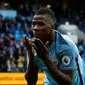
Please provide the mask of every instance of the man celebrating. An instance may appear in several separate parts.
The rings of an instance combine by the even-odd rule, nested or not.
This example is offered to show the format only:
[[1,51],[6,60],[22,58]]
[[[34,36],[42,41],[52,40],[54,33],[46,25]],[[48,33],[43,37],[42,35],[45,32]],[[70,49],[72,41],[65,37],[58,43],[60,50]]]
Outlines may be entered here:
[[33,40],[29,40],[25,35],[24,40],[24,42],[27,48],[28,53],[29,57],[28,55],[29,60],[27,60],[28,64],[27,71],[25,75],[25,77],[27,81],[28,85],[36,85],[38,74],[38,69],[41,69],[46,75],[45,79],[44,80],[44,85],[82,85],[79,75],[78,68],[76,61],[76,58],[80,58],[77,47],[75,45],[68,37],[61,34],[57,31],[53,30],[55,29],[55,25],[56,21],[55,16],[52,10],[51,10],[47,8],[40,8],[35,14],[32,22],[32,26],[34,37],[34,39]]

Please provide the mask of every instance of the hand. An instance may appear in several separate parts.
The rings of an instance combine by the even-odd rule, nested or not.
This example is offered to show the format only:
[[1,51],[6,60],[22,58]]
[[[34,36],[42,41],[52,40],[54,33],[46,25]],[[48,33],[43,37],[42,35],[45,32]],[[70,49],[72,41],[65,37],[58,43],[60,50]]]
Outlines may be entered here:
[[32,40],[29,40],[26,36],[23,38],[23,42],[25,45],[29,55],[29,59],[33,59],[34,57],[34,48],[32,46]]
[[43,42],[39,39],[34,38],[36,39],[34,40],[33,44],[34,42],[33,47],[34,47],[36,51],[38,56],[43,60],[47,60],[45,59],[48,58],[48,50],[47,45],[48,47],[48,40],[44,46]]

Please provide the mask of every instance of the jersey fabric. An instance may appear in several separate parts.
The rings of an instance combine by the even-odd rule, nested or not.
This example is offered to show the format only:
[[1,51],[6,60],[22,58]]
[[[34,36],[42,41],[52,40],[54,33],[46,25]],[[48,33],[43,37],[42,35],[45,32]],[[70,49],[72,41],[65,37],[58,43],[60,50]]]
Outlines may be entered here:
[[[71,39],[66,36],[61,34],[57,31],[55,31],[55,38],[53,42],[49,48],[48,47],[49,53],[49,59],[51,59],[51,60],[54,64],[56,67],[57,68],[60,70],[70,70],[74,69],[75,70],[72,82],[72,85],[81,85],[80,80],[78,73],[76,61],[75,59],[79,57],[80,59],[81,57],[79,55],[78,50],[76,46],[71,40]],[[44,85],[59,85],[53,78],[50,73],[43,61],[38,57],[36,51],[35,53],[35,62],[39,68],[40,69],[46,74],[46,76],[44,80]]]

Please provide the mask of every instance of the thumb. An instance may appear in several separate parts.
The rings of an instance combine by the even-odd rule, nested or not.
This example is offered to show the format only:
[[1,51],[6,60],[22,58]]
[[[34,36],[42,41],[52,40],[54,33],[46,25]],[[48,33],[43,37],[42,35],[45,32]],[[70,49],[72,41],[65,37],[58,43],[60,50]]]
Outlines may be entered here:
[[49,41],[48,40],[45,44],[45,45],[48,49],[49,45]]

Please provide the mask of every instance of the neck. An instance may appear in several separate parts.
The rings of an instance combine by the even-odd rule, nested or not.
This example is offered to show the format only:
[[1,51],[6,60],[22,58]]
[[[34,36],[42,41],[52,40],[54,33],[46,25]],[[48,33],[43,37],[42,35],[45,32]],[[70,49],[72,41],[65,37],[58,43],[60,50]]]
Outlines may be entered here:
[[49,47],[51,45],[54,39],[54,34],[55,36],[53,29],[51,32],[43,41],[44,45],[48,40],[49,42]]
[[55,32],[53,30],[52,31],[49,37],[48,36],[49,40],[49,47],[51,45],[54,40],[55,36],[54,38]]

